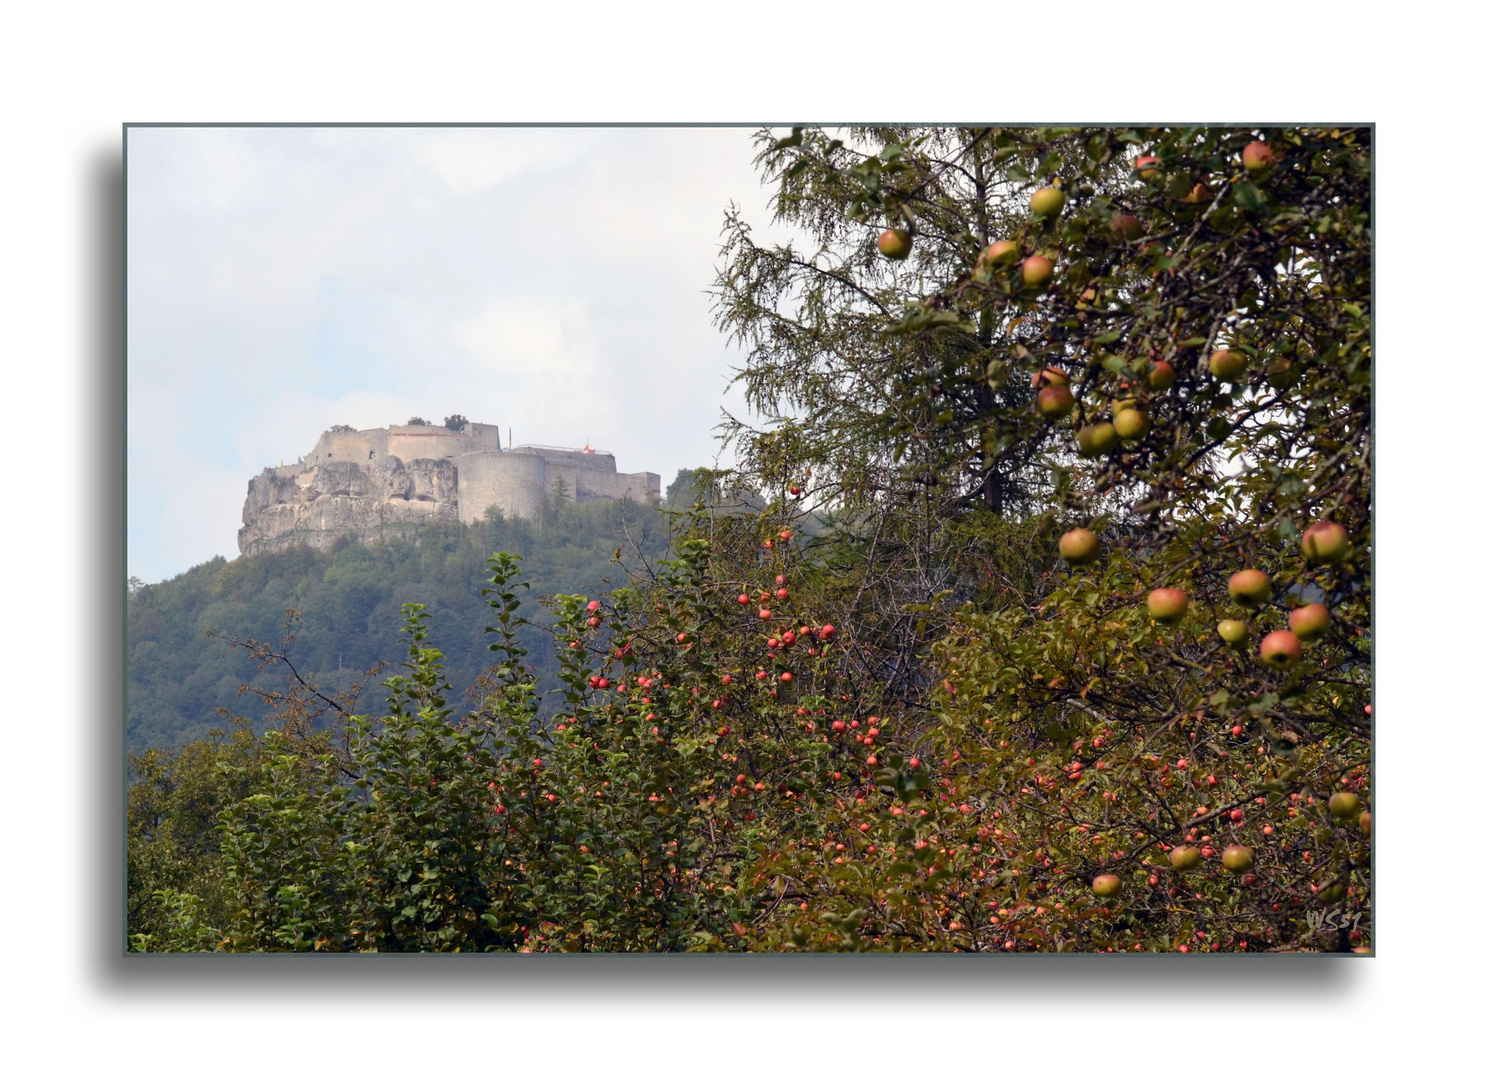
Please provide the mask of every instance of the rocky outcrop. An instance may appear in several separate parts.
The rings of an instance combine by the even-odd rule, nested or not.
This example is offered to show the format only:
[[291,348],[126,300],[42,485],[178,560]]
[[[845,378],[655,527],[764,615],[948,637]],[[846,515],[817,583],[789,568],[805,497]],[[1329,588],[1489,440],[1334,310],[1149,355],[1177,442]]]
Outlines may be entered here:
[[619,474],[612,454],[593,450],[537,446],[501,447],[498,426],[467,422],[457,426],[414,424],[359,430],[341,424],[324,431],[310,453],[294,465],[266,469],[250,482],[238,538],[242,555],[275,550],[302,543],[324,550],[345,534],[364,542],[394,535],[414,537],[420,525],[434,520],[480,522],[494,509],[512,519],[534,518],[552,492],[560,490],[577,502],[629,499],[652,506],[660,497],[660,477],[653,473]]
[[419,459],[407,463],[391,455],[365,463],[333,460],[265,470],[250,481],[238,537],[241,554],[254,554],[304,543],[316,549],[327,549],[337,537],[352,533],[360,542],[410,534],[426,521],[458,519],[458,472],[453,459]]

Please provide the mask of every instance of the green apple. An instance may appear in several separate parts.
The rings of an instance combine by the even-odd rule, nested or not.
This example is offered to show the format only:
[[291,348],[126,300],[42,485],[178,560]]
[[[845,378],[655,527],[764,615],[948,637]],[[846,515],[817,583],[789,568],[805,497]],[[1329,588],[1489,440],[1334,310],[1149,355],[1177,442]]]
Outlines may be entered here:
[[1228,645],[1236,648],[1241,647],[1246,643],[1249,635],[1249,627],[1245,622],[1238,620],[1223,620],[1218,623],[1217,630],[1220,638]]
[[1117,448],[1119,443],[1117,433],[1113,424],[1108,422],[1100,422],[1085,426],[1078,431],[1078,447],[1080,455],[1086,458],[1096,458]]
[[1341,819],[1348,819],[1358,815],[1360,808],[1360,800],[1355,793],[1348,791],[1340,791],[1333,794],[1328,801],[1328,808],[1334,817]]
[[1033,212],[1043,217],[1054,217],[1059,214],[1064,205],[1065,195],[1061,189],[1053,186],[1048,186],[1037,189],[1032,195],[1030,201],[1030,207]]
[[1269,362],[1266,371],[1265,381],[1272,388],[1278,391],[1284,391],[1290,389],[1298,379],[1292,358],[1285,356],[1277,356]]
[[1254,857],[1252,849],[1235,844],[1231,844],[1222,850],[1222,863],[1232,872],[1241,874],[1249,870],[1252,866]]
[[1107,898],[1118,895],[1122,888],[1122,880],[1115,874],[1103,874],[1095,877],[1092,883],[1092,891],[1098,896]]
[[1184,871],[1197,866],[1201,860],[1201,851],[1197,847],[1186,845],[1181,845],[1172,849],[1169,854],[1170,863],[1174,869]]
[[1125,442],[1133,442],[1143,438],[1150,430],[1150,421],[1148,415],[1138,408],[1130,407],[1116,411],[1113,422],[1118,438]]
[[1131,214],[1122,213],[1114,216],[1111,220],[1111,227],[1115,234],[1127,241],[1135,241],[1144,235],[1144,226],[1139,218]]

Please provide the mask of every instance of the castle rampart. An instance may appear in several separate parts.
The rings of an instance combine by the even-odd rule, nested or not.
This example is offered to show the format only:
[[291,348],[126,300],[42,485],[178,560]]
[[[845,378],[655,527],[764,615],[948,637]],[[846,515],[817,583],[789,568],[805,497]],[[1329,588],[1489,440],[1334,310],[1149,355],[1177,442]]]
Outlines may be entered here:
[[539,456],[520,452],[470,454],[457,459],[458,475],[457,513],[460,520],[471,522],[481,520],[491,506],[496,507],[508,518],[535,518],[546,500],[548,472],[545,460]]
[[498,426],[469,423],[457,431],[434,425],[403,425],[373,429],[334,428],[322,433],[312,451],[295,464],[268,468],[250,481],[239,534],[240,553],[276,550],[301,541],[322,549],[347,532],[366,542],[387,535],[406,535],[431,520],[481,521],[492,506],[509,518],[535,518],[561,481],[566,497],[578,501],[629,499],[649,505],[660,499],[660,476],[650,472],[619,474],[613,454],[544,446],[501,447]]

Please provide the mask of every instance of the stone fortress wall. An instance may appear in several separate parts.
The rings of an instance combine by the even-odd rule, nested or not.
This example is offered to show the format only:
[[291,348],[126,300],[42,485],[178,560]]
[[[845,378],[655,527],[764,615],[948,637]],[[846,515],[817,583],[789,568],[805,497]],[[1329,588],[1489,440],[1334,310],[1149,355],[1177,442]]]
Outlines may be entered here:
[[324,431],[310,453],[295,464],[268,468],[250,481],[238,540],[242,555],[280,549],[299,542],[326,549],[339,536],[351,532],[364,542],[388,535],[407,535],[429,520],[481,521],[493,506],[509,518],[535,518],[561,480],[568,498],[579,501],[631,499],[648,505],[660,499],[660,475],[647,472],[620,474],[611,453],[538,446],[502,447],[498,426],[470,423],[457,432],[438,425],[402,425],[373,429]]

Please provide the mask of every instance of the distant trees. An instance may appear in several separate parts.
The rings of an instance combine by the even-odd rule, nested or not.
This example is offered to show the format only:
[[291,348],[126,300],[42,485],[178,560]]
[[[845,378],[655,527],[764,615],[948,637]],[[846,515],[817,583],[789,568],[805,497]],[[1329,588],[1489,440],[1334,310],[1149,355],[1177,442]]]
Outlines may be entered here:
[[460,414],[454,414],[445,418],[443,424],[446,429],[456,432],[461,432],[468,423],[468,419]]
[[431,426],[430,422],[423,418],[418,416],[413,416],[406,422],[408,426]]
[[[526,555],[528,574],[541,595],[587,591],[624,583],[638,551],[649,562],[665,556],[667,524],[659,515],[638,504],[601,501],[579,504],[565,498],[542,522],[496,516],[472,525],[453,522],[426,524],[415,537],[367,545],[347,543],[322,552],[300,547],[227,561],[218,557],[168,581],[133,587],[127,599],[127,742],[131,751],[181,746],[224,724],[218,706],[245,713],[262,732],[268,716],[258,699],[238,694],[239,687],[257,681],[255,665],[248,655],[202,633],[208,627],[238,639],[279,640],[288,608],[298,611],[295,654],[303,668],[349,682],[388,655],[401,627],[400,607],[405,602],[427,603],[444,644],[449,675],[463,688],[477,678],[488,660],[481,623],[486,609],[479,594],[487,556],[500,549]],[[526,642],[540,662],[535,677],[548,688],[557,671],[542,629],[526,627]],[[536,615],[536,597],[527,595],[523,614]],[[612,557],[622,547],[622,565]]]

